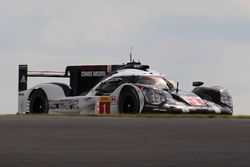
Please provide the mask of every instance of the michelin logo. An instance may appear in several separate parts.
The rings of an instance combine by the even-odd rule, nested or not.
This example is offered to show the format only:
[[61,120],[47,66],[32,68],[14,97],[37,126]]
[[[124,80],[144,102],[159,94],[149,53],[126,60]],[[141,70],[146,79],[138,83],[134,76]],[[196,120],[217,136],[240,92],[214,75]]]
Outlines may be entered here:
[[81,77],[102,77],[106,76],[106,71],[82,71],[81,73]]

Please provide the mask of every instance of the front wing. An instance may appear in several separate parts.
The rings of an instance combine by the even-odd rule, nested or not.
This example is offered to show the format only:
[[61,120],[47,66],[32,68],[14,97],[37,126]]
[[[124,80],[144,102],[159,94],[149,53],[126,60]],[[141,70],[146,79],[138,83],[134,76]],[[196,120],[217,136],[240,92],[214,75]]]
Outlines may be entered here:
[[189,106],[183,103],[179,102],[175,104],[169,104],[167,103],[156,106],[156,105],[145,104],[143,112],[146,113],[202,113],[207,113],[226,114],[232,114],[232,110],[230,108],[221,106],[217,104],[207,101],[205,106]]

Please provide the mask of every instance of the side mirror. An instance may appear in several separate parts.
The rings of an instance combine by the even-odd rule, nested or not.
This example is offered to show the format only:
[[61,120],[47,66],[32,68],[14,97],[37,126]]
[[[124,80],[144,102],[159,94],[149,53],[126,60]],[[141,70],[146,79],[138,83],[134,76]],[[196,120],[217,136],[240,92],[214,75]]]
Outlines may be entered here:
[[205,83],[200,81],[199,81],[195,81],[191,84],[195,87],[201,86]]

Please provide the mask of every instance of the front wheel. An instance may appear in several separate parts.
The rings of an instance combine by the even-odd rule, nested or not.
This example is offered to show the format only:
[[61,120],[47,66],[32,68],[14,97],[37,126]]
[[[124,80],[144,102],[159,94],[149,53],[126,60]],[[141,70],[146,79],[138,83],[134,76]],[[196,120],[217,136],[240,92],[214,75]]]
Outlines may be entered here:
[[119,98],[119,112],[122,113],[135,113],[133,114],[139,113],[140,109],[140,101],[138,95],[136,91],[133,87],[129,86],[126,86],[122,91]]
[[39,89],[38,90],[34,90],[31,95],[30,98],[30,105],[29,110],[30,108],[30,113],[48,113],[48,100],[47,96],[43,90]]

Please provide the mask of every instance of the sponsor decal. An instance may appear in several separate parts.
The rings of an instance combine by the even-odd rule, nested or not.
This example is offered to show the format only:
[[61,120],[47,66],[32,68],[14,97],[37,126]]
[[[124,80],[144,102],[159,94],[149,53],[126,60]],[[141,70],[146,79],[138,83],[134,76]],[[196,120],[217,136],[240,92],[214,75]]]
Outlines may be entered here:
[[116,105],[117,103],[117,97],[111,97],[111,105]]
[[26,83],[27,81],[24,75],[23,75],[20,81],[22,83]]
[[109,96],[100,96],[100,97],[99,101],[102,102],[111,102],[111,97]]
[[185,100],[190,104],[193,106],[204,106],[205,104],[203,100],[198,98],[186,98]]
[[111,100],[112,98],[108,96],[101,96],[99,100],[99,102],[98,109],[100,114],[108,114],[112,113],[110,111]]
[[19,93],[19,96],[24,96],[24,93]]
[[106,71],[82,71],[81,73],[81,77],[105,77],[106,75]]

